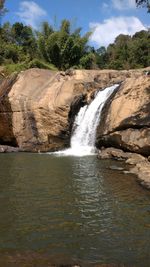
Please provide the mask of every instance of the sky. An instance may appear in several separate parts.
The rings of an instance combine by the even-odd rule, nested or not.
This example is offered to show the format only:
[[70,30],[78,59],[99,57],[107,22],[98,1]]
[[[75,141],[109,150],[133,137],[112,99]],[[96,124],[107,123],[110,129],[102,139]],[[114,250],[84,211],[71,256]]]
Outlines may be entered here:
[[22,22],[27,25],[33,26],[32,27],[37,30],[40,29],[42,21],[47,21],[51,24],[56,28],[58,28],[62,19],[69,19],[72,24],[72,28],[82,27],[82,34],[83,34],[89,31],[93,31],[90,38],[90,45],[98,48],[102,46],[108,47],[109,43],[113,43],[116,37],[120,34],[125,34],[132,35],[136,32],[142,30],[147,30],[150,25],[150,15],[145,8],[137,8],[135,4],[135,0],[6,0],[6,5],[8,12],[3,19],[3,22],[9,21],[12,24],[17,21]]

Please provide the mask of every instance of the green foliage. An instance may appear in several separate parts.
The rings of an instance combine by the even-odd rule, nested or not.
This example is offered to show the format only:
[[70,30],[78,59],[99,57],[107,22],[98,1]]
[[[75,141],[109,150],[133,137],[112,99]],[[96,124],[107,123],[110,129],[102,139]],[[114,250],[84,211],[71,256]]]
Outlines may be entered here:
[[18,63],[16,62],[20,61],[21,53],[22,52],[20,47],[19,47],[15,44],[6,44],[5,46],[4,55],[5,61],[12,61],[12,63]]
[[96,51],[96,61],[97,65],[101,68],[123,69],[124,69],[147,67],[150,65],[150,31],[146,31],[142,30],[144,31],[137,32],[133,37],[126,35],[121,34],[116,38],[114,43],[109,45],[105,51],[104,48],[101,48]]
[[5,0],[0,0],[0,26],[1,24],[1,18],[7,11],[7,9],[5,7]]
[[[33,67],[43,68],[53,70],[59,69],[60,70],[65,70],[69,68],[82,68],[89,69],[100,68],[125,69],[142,67],[146,67],[150,65],[150,31],[143,31],[136,33],[133,37],[121,34],[116,38],[114,43],[109,45],[107,48],[101,47],[96,50],[88,44],[89,38],[91,33],[89,32],[82,36],[81,35],[81,28],[79,28],[72,30],[71,23],[67,20],[63,20],[58,28],[54,29],[48,22],[43,22],[40,31],[35,31],[30,27],[23,24],[24,23],[17,22],[12,25],[9,23],[4,23],[0,28],[0,65],[4,65],[6,72],[10,73],[10,72],[22,70]],[[2,1],[3,5],[0,5],[0,10],[3,10],[5,1]]]
[[32,60],[36,54],[37,50],[37,45],[35,37],[31,28],[32,27],[26,26],[25,27],[22,23],[18,23],[18,22],[14,24],[13,25],[11,31],[12,38],[13,42],[17,44],[19,46],[21,46],[24,52],[25,53],[29,55]]
[[107,57],[108,57],[106,52],[106,48],[103,46],[101,47],[98,49],[97,49],[96,53],[95,57],[96,55],[96,62],[97,66],[101,69],[105,68],[107,61]]
[[46,69],[53,70],[57,70],[57,69],[53,64],[49,64],[38,59],[36,59],[32,60],[30,63],[29,61],[28,68],[35,68]]
[[38,34],[42,35],[45,39],[49,39],[47,38],[51,35],[49,34],[52,34],[54,31],[52,26],[47,23],[49,22],[43,22],[42,25],[41,33]]
[[89,54],[83,56],[80,60],[80,64],[82,68],[87,69],[92,69],[93,68],[93,64],[95,60],[95,57],[93,53],[89,53]]
[[149,13],[150,11],[150,4],[149,0],[135,0],[138,7],[139,6],[146,7]]
[[47,55],[49,62],[55,64],[56,67],[60,68],[60,55],[59,38],[59,33],[57,32],[55,32],[51,34],[48,39],[46,43],[46,49]]
[[16,63],[18,64],[11,63],[13,64],[6,64],[4,67],[4,71],[5,75],[10,75],[10,74],[15,72],[19,73],[19,72],[24,70],[28,68],[27,67],[25,63]]
[[37,32],[38,40],[37,38],[39,53],[41,58],[48,62],[53,64],[59,69],[65,70],[68,68],[75,66],[80,66],[80,59],[85,55],[88,53],[88,46],[87,44],[89,39],[90,33],[87,33],[85,36],[81,37],[80,33],[82,28],[78,28],[71,32],[71,26],[70,21],[64,19],[61,23],[59,30],[55,31],[52,27],[45,23],[43,24],[41,32]]
[[60,32],[66,33],[68,36],[70,33],[70,21],[66,20],[62,20],[60,28]]

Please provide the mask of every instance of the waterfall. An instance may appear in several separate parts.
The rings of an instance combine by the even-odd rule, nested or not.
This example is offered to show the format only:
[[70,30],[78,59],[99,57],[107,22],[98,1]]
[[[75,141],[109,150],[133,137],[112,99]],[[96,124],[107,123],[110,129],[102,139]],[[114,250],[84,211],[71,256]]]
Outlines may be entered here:
[[96,150],[95,146],[96,132],[97,127],[100,121],[101,113],[104,106],[107,100],[118,86],[118,84],[117,84],[98,92],[96,95],[94,99],[89,105],[85,105],[85,106],[81,108],[75,119],[75,121],[73,127],[74,130],[71,139],[71,146],[70,148],[63,151],[57,152],[55,153],[59,154],[81,156],[95,154]]

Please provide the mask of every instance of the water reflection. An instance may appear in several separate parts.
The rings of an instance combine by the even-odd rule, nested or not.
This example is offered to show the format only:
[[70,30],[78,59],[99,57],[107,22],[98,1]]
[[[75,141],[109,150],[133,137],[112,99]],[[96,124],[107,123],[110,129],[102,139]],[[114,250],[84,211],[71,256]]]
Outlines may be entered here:
[[147,267],[150,260],[149,251],[150,227],[150,196],[149,192],[145,191],[135,183],[134,177],[130,175],[124,175],[121,171],[111,170],[107,167],[117,164],[110,161],[98,161],[95,156],[78,158],[72,157],[58,157],[49,155],[15,154],[0,155],[0,181],[0,212],[1,216],[0,221],[0,250],[10,251],[12,249],[18,251],[34,250],[35,251],[43,251],[58,258],[58,254],[77,261],[84,260],[90,263],[96,262],[119,263],[133,264],[138,266]]
[[96,164],[95,159],[96,158],[91,157],[90,161],[84,158],[77,162],[73,165],[74,180],[74,192],[76,197],[75,201],[80,211],[81,217],[82,218],[88,218],[88,225],[93,225],[94,220],[93,220],[95,217],[95,224],[99,223],[98,222],[98,218],[102,212],[108,213],[107,212],[108,207],[107,204],[107,193],[104,189],[103,178],[102,174],[98,171],[100,171],[98,164]]
[[[148,241],[150,237],[150,230],[147,228],[148,239],[145,235],[145,239],[141,242],[142,237],[147,229],[143,229],[143,218],[147,217],[146,221],[147,226],[150,219],[147,213],[149,209],[148,203],[150,199],[147,199],[147,208],[142,205],[142,201],[145,206],[145,200],[141,195],[141,202],[138,195],[143,190],[136,185],[134,179],[128,180],[130,179],[125,180],[127,177],[120,172],[112,171],[108,170],[108,165],[103,168],[96,159],[92,157],[90,158],[82,158],[73,164],[74,180],[74,193],[76,196],[76,204],[80,212],[80,220],[83,220],[83,225],[81,232],[85,234],[88,244],[90,244],[90,248],[88,256],[92,257],[94,253],[95,258],[100,257],[106,260],[105,255],[106,250],[111,255],[113,260],[116,262],[119,254],[123,261],[126,262],[126,256],[131,257],[133,264],[138,263],[139,259],[143,257],[141,253],[141,245],[145,245],[145,262],[150,261],[148,250]],[[83,244],[82,249],[86,251],[87,247],[83,239]],[[132,188],[133,185],[134,191],[129,192],[129,188]],[[96,247],[99,242],[103,246]],[[124,252],[124,246],[126,246],[126,255]],[[136,231],[136,237],[132,238]],[[137,260],[137,250],[139,257]],[[140,225],[136,222],[140,221]],[[136,250],[135,247],[135,241],[136,243]]]

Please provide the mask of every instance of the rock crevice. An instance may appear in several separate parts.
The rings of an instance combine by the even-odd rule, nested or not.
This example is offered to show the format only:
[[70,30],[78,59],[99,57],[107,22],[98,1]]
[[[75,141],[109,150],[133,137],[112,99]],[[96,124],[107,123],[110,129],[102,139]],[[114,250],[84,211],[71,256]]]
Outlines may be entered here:
[[123,149],[125,151],[129,151],[142,154],[146,156],[150,156],[150,95],[147,90],[150,85],[150,77],[145,75],[142,73],[138,77],[126,78],[120,86],[119,90],[116,92],[115,96],[110,99],[106,105],[103,110],[102,117],[99,126],[97,130],[97,147],[105,146],[107,147],[112,146]]
[[74,119],[80,108],[92,100],[96,91],[100,90],[117,83],[119,84],[118,91],[113,94],[104,107],[101,121],[97,130],[97,147],[113,145],[122,149],[144,154],[149,155],[150,148],[149,144],[150,111],[149,107],[150,99],[150,80],[149,76],[144,74],[142,70],[119,71],[107,70],[76,70],[64,72],[55,72],[47,70],[31,69],[20,73],[18,76],[14,76],[3,80],[0,85],[0,143],[17,147],[22,150],[27,151],[53,151],[69,146],[71,132]]

